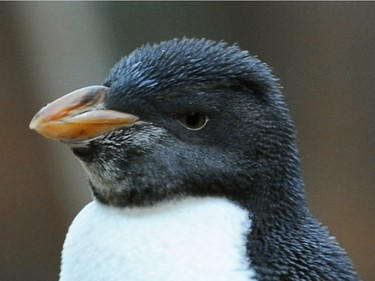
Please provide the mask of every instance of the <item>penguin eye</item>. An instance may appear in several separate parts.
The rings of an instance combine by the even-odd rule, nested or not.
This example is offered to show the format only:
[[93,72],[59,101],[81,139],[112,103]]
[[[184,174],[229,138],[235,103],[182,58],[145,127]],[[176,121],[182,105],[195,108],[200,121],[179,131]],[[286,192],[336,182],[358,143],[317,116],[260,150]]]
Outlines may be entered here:
[[203,128],[206,124],[208,120],[207,116],[202,114],[194,113],[190,113],[183,116],[179,119],[179,122],[185,127],[190,130],[199,130]]

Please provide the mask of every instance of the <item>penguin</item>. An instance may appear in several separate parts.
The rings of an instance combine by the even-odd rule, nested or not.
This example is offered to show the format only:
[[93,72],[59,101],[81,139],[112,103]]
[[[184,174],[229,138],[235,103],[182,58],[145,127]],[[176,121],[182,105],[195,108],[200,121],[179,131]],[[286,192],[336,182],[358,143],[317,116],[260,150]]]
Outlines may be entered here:
[[312,214],[307,205],[296,138],[296,131],[277,79],[266,64],[235,45],[203,39],[182,38],[142,46],[120,60],[112,69],[103,84],[81,88],[60,98],[41,109],[31,121],[30,127],[43,136],[67,144],[80,161],[87,175],[93,199],[76,217],[69,228],[62,250],[60,281],[192,281],[214,281],[358,280],[358,276],[349,257],[327,230]]

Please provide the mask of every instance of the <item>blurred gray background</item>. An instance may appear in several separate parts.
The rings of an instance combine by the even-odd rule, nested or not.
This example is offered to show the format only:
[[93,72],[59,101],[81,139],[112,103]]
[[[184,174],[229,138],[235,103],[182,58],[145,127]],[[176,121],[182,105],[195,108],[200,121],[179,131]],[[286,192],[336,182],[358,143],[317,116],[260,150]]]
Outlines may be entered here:
[[68,227],[77,212],[91,199],[83,170],[68,148],[61,144],[44,139],[28,129],[29,121],[42,106],[62,95],[80,87],[101,83],[114,63],[139,45],[184,36],[209,38],[238,44],[268,63],[281,80],[286,98],[299,132],[299,139],[304,175],[310,206],[316,216],[327,226],[349,253],[364,280],[375,280],[375,203],[375,147],[375,2],[313,2],[309,3],[285,2],[249,2],[191,3],[155,2],[139,3],[115,2],[109,3],[91,2],[9,3],[1,2],[0,10],[0,184],[0,280],[8,281],[29,280],[57,280],[61,247]]

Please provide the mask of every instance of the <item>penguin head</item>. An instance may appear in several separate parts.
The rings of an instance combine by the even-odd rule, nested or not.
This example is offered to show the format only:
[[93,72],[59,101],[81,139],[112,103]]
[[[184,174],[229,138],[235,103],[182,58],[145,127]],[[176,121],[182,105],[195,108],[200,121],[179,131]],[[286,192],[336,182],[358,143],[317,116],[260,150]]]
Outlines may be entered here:
[[84,88],[61,98],[42,109],[34,118],[30,126],[45,136],[62,141],[70,145],[74,153],[81,161],[87,173],[94,196],[102,203],[120,207],[149,205],[164,200],[186,196],[224,196],[245,204],[251,209],[271,206],[284,199],[292,202],[300,199],[301,189],[292,181],[299,181],[299,163],[295,140],[295,130],[277,81],[266,64],[235,46],[230,46],[225,43],[184,38],[168,41],[155,45],[145,45],[122,59],[113,67],[103,85]]

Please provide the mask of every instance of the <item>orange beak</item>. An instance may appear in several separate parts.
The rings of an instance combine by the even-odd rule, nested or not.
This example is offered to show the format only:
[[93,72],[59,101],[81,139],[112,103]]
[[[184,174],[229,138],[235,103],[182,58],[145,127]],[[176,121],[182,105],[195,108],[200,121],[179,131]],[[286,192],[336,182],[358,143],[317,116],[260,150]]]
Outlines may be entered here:
[[67,142],[87,140],[122,127],[128,127],[133,125],[139,118],[133,115],[112,110],[105,110],[103,107],[103,102],[108,94],[109,88],[102,86],[91,86],[77,90],[62,97],[42,108],[34,117],[31,122],[29,127],[45,137],[48,138]]

